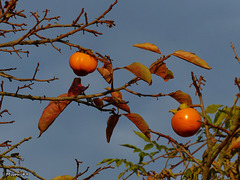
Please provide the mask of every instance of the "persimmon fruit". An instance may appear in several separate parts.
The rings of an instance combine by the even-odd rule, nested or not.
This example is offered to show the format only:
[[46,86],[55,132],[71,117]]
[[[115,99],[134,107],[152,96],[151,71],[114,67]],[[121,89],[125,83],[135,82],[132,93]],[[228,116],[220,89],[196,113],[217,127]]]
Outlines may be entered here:
[[95,71],[97,67],[98,61],[93,57],[87,54],[80,52],[76,52],[71,55],[69,60],[69,64],[73,71],[77,76],[85,76]]
[[197,110],[196,110],[192,108],[186,108],[176,112],[172,118],[171,123],[173,130],[180,136],[184,137],[188,137],[192,136],[197,133],[201,126],[201,117]]

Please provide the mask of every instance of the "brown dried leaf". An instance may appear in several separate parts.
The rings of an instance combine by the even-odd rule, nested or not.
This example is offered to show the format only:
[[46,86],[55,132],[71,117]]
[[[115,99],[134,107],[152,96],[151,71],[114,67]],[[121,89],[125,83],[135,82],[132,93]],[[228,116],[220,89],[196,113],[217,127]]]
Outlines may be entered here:
[[[40,133],[39,138],[43,132],[47,130],[59,115],[71,102],[70,100],[65,100],[63,101],[50,101],[50,102],[46,108],[44,109],[42,114],[39,120],[38,127],[40,131]],[[73,97],[81,94],[89,87],[85,87],[81,85],[81,79],[79,78],[75,78],[68,92],[68,93],[60,95],[60,96],[57,97]]]
[[149,69],[147,67],[140,63],[136,62],[133,63],[125,67],[124,68],[131,72],[135,75],[141,79],[145,81],[150,85],[151,85],[152,81],[151,73]]
[[69,87],[68,96],[71,97],[72,97],[83,94],[83,93],[89,86],[89,85],[86,87],[81,84],[81,79],[79,78],[74,78],[74,79],[70,88]]
[[107,69],[102,67],[103,68],[97,68],[98,71],[109,84],[111,84],[112,80],[112,78],[111,74]]
[[161,53],[157,46],[153,44],[149,43],[143,43],[139,44],[136,44],[132,46],[136,47],[150,51],[161,54]]
[[166,82],[170,79],[173,79],[174,77],[174,75],[171,70],[168,69],[167,71],[167,75],[164,79],[165,83]]
[[160,62],[160,63],[156,61],[157,62],[152,63],[149,68],[151,73],[154,74],[155,74],[163,78],[165,82],[169,80],[170,79],[174,78],[174,77],[173,73],[169,70],[164,62]]
[[118,115],[114,115],[116,114],[112,115],[111,115],[108,120],[107,122],[106,135],[107,141],[109,144],[112,134],[112,133],[115,127],[118,122],[120,116]]
[[102,99],[98,98],[94,98],[93,101],[96,106],[102,107],[103,106],[103,102]]
[[149,127],[147,123],[145,121],[139,114],[134,113],[130,113],[128,114],[122,114],[124,115],[135,124],[142,133],[146,135],[145,136],[149,138],[150,140],[151,138],[151,136],[149,131]]
[[208,69],[212,69],[205,61],[193,53],[184,51],[182,50],[177,50],[179,51],[175,51],[172,55],[173,55],[187,61],[196,65],[203,68]]
[[179,90],[178,91],[167,94],[170,96],[180,103],[181,104],[185,103],[186,104],[189,106],[192,105],[192,100],[190,96],[191,95],[187,95],[189,94],[183,92]]
[[[43,132],[47,130],[59,115],[67,106],[68,105],[69,105],[71,101],[50,101],[49,105],[44,109],[42,114],[39,120],[38,127],[40,131],[40,133],[38,137],[40,137]],[[67,93],[59,96],[57,97],[68,97],[68,95]]]

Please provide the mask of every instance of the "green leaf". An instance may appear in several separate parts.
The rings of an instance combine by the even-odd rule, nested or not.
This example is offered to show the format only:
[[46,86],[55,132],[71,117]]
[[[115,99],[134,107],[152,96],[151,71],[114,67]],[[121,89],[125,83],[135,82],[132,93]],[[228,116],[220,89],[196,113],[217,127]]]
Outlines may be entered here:
[[169,175],[175,179],[176,179],[176,176],[174,174],[171,169],[166,169],[164,170],[168,172],[168,174],[171,174]]
[[126,172],[123,172],[119,174],[118,179],[119,180]]
[[124,160],[117,160],[116,163],[116,167],[119,167],[121,164],[122,166],[122,164]]
[[189,169],[187,169],[184,174],[184,178],[190,178],[192,174],[191,170]]
[[216,126],[220,125],[227,116],[227,112],[225,111],[229,111],[229,109],[226,105],[222,110],[217,112],[215,115],[214,123]]
[[208,113],[212,114],[216,113],[219,108],[223,106],[224,105],[216,104],[211,104],[213,105],[209,105],[206,109],[205,112]]
[[145,136],[146,135],[140,132],[134,131],[134,133],[144,140],[146,142],[151,142],[151,140],[150,140]]
[[141,152],[141,149],[140,149],[133,145],[127,144],[122,144],[121,146],[127,147],[133,149],[134,151],[132,152]]
[[212,69],[204,60],[200,58],[196,55],[194,53],[188,52],[181,50],[177,50],[179,51],[175,51],[172,55],[173,55],[187,61],[196,65],[203,68],[208,69]]
[[112,158],[107,158],[109,159],[105,159],[98,163],[97,165],[103,164],[112,160]]
[[161,54],[161,53],[157,46],[153,44],[149,43],[143,43],[139,44],[136,44],[132,46],[136,47],[146,50]]
[[141,79],[145,81],[150,85],[152,84],[152,79],[150,70],[145,66],[143,64],[136,62],[133,63],[129,65],[124,67],[126,69]]
[[5,176],[7,177],[2,177],[1,180],[14,180],[18,177],[16,176]]
[[153,141],[153,143],[160,152],[163,148],[165,151],[166,153],[168,149],[165,145],[160,145],[155,141]]
[[144,146],[144,150],[148,150],[154,147],[154,144],[153,144],[149,143],[151,144],[147,144]]

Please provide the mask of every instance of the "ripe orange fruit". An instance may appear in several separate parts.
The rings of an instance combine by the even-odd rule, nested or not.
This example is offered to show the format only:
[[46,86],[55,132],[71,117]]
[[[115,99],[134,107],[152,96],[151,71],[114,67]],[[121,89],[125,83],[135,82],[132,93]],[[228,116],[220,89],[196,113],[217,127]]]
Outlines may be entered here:
[[201,126],[201,118],[200,114],[194,109],[192,108],[186,108],[176,112],[172,118],[171,122],[173,130],[180,136],[185,137],[193,136],[193,135],[197,133]]
[[72,54],[69,60],[69,64],[71,68],[72,68],[74,73],[79,76],[86,76],[86,75],[95,71],[97,67],[98,61],[93,57],[87,54],[79,52],[75,52],[77,53]]

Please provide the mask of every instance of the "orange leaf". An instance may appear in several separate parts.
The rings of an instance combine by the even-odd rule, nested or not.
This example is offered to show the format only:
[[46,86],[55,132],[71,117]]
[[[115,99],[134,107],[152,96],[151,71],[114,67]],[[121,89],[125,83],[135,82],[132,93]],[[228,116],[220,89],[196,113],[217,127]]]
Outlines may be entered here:
[[178,91],[167,94],[170,96],[180,103],[181,104],[185,103],[186,104],[189,106],[190,105],[192,105],[192,100],[190,96],[191,95],[189,95],[186,93],[183,92],[179,90]]
[[111,94],[113,98],[117,98],[122,99],[122,93],[119,91],[113,91],[115,92],[111,92]]
[[161,53],[157,46],[153,44],[149,43],[143,43],[139,44],[136,44],[132,46],[136,47],[150,51],[161,54]]
[[109,103],[110,103],[115,106],[129,113],[130,113],[130,109],[128,105],[127,105],[125,101],[119,98],[111,97],[104,97],[101,99]]
[[[67,106],[67,105],[71,103],[71,101],[69,100],[66,100],[62,101],[50,101],[50,102],[47,107],[43,110],[42,114],[39,120],[38,127],[40,131],[40,133],[38,137],[40,137],[43,132],[47,130],[59,115]],[[75,78],[68,92],[68,93],[60,95],[60,96],[57,97],[73,97],[81,94],[89,87],[85,87],[81,85],[81,79],[79,78]]]
[[111,115],[108,120],[107,122],[106,135],[107,141],[109,144],[110,140],[110,139],[112,135],[112,133],[118,121],[120,116],[118,115],[114,115],[116,114],[112,115]]
[[136,125],[143,134],[150,139],[151,137],[149,130],[149,126],[148,125],[145,121],[139,114],[134,113],[130,113],[128,114],[122,114],[124,115]]
[[194,53],[188,52],[181,50],[177,50],[179,51],[175,51],[172,55],[173,55],[187,61],[203,68],[208,69],[212,69],[204,60],[200,58],[196,55]]
[[151,74],[150,70],[145,66],[143,64],[136,62],[133,63],[125,67],[124,68],[131,72],[138,77],[145,81],[150,85],[151,85],[152,81]]
[[166,66],[167,65],[163,62],[160,62],[160,63],[156,61],[157,62],[152,63],[149,68],[151,73],[154,74],[155,74],[163,78],[165,80],[163,81],[168,81],[170,79],[174,78],[174,77],[173,73],[169,70],[168,69]]

